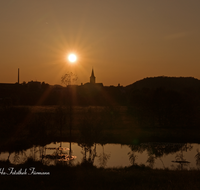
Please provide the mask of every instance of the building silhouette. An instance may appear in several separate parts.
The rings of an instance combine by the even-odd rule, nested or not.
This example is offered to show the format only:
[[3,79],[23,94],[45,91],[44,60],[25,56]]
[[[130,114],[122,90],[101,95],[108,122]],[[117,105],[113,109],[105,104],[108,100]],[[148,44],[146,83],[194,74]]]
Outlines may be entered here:
[[92,68],[91,78],[90,76],[90,82],[91,84],[95,84],[95,81],[96,77],[94,76],[94,72]]
[[97,83],[93,67],[91,73],[89,77],[89,82],[79,85],[67,85],[67,88],[60,85],[49,85],[44,82],[34,81],[24,82],[20,84],[19,77],[19,68],[18,71],[18,81],[12,84],[10,83],[0,83],[0,106],[3,105],[58,105],[62,104],[69,105],[72,100],[74,106],[75,105],[113,105],[121,101],[123,94],[123,87],[119,85],[117,87],[113,86],[104,86],[103,83]]
[[92,89],[98,89],[103,88],[103,83],[96,83],[96,78],[94,74],[94,69],[92,69],[92,72],[90,78],[90,82],[88,82],[81,86]]

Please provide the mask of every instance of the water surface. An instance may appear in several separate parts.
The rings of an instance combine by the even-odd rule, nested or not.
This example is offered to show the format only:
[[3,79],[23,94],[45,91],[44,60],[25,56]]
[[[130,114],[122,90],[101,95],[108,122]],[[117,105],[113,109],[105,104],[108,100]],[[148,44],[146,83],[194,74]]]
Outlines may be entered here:
[[[174,170],[175,169],[200,169],[200,144],[193,144],[185,143],[187,144],[173,143],[148,143],[137,145],[106,144],[106,145],[95,144],[91,146],[83,144],[72,143],[66,142],[60,143],[52,143],[45,146],[35,146],[31,148],[24,151],[8,153],[9,152],[2,152],[0,155],[0,160],[9,160],[13,164],[20,164],[25,162],[29,157],[36,161],[41,161],[45,164],[49,165],[53,165],[59,162],[66,162],[66,164],[71,164],[76,165],[84,162],[88,162],[93,165],[97,167],[111,168],[114,167],[127,167],[133,165],[143,165],[148,166],[154,169],[164,169],[166,168]],[[62,148],[58,148],[61,146]]]

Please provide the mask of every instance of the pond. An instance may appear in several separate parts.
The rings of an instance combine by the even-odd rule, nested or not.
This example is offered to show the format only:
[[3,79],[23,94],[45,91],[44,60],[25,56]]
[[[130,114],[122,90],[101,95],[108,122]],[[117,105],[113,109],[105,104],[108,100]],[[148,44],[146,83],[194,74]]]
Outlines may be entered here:
[[13,164],[20,164],[25,162],[29,157],[36,161],[41,161],[47,165],[54,165],[59,162],[66,162],[66,164],[76,165],[85,162],[89,163],[97,167],[111,168],[114,167],[127,167],[133,165],[143,165],[148,166],[154,169],[163,169],[167,168],[171,170],[180,169],[200,169],[200,144],[180,143],[145,143],[138,145],[105,144],[105,145],[96,144],[90,145],[74,143],[64,142],[60,142],[56,143],[52,143],[45,146],[34,146],[31,148],[23,151],[8,153],[10,152],[2,152],[0,155],[0,161],[6,160]]

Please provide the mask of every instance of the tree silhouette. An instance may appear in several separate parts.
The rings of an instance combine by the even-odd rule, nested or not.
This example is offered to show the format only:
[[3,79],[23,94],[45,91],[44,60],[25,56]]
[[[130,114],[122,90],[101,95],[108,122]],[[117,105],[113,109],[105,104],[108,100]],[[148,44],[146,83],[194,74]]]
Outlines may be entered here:
[[71,72],[68,72],[62,76],[61,79],[61,83],[65,85],[65,86],[72,85],[76,83],[78,79],[77,75]]
[[[71,72],[69,72],[67,73],[61,77],[61,82],[67,87],[68,85],[72,85],[72,84],[76,83],[76,82],[78,79],[77,75]],[[72,92],[70,89],[69,94],[70,103],[69,106],[70,104],[69,109],[69,120],[70,136],[70,140],[69,138],[70,144],[70,149],[69,154],[71,157],[71,138],[72,122]]]

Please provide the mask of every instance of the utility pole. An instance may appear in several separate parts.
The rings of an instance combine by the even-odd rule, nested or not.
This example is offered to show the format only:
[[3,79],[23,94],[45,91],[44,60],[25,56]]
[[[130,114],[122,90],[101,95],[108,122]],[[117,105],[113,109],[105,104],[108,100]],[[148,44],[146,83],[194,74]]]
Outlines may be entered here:
[[19,83],[19,67],[18,69],[18,85]]

